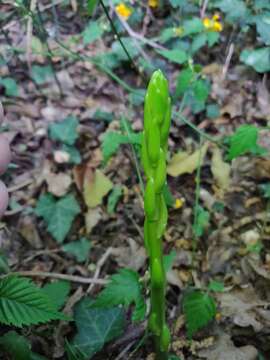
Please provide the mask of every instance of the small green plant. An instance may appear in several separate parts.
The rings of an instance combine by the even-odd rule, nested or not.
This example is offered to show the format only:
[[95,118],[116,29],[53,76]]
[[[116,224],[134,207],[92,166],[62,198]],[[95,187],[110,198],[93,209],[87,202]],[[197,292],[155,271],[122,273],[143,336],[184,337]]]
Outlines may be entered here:
[[170,332],[165,320],[165,297],[166,281],[162,248],[162,237],[166,227],[168,214],[163,192],[166,181],[166,159],[168,144],[168,139],[171,117],[171,100],[169,95],[168,82],[160,70],[154,72],[150,81],[145,99],[144,116],[144,128],[142,146],[142,162],[147,180],[144,199],[145,220],[144,227],[145,244],[150,260],[151,290],[151,311],[149,321],[149,328],[154,335],[156,351],[158,359],[166,359],[170,341]]

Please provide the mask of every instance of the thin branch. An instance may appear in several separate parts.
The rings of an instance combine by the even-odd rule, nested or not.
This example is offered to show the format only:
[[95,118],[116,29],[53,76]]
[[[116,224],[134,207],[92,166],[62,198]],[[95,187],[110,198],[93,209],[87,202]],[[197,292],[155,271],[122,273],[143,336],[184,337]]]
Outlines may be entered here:
[[[160,49],[162,50],[166,49],[166,48],[150,39],[145,38],[144,36],[134,31],[129,25],[122,17],[118,15],[116,11],[114,10],[118,18],[122,25],[130,36],[131,37],[140,41],[154,48]],[[109,1],[110,4],[113,9],[112,3],[113,2]]]
[[51,272],[33,271],[18,271],[20,272],[15,272],[11,274],[16,274],[27,277],[35,277],[50,278],[64,280],[78,283],[87,284],[94,284],[105,285],[109,282],[107,280],[103,279],[86,278],[79,276],[64,274]]
[[111,27],[120,44],[128,58],[134,70],[142,77],[142,75],[134,61],[128,51],[125,45],[122,40],[120,35],[117,30],[111,17],[108,11],[106,6],[104,4],[103,0],[100,0],[100,3],[110,24]]

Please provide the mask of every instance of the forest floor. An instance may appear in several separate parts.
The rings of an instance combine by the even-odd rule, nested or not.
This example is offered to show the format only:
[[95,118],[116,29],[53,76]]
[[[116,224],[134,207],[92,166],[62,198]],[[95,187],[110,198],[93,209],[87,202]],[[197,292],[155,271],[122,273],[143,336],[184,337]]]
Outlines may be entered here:
[[[143,92],[153,68],[161,67],[169,81],[174,100],[174,111],[169,141],[168,189],[169,220],[164,239],[164,254],[170,254],[172,263],[167,275],[167,317],[172,333],[172,350],[180,359],[235,360],[270,359],[270,211],[270,138],[269,134],[270,104],[269,84],[266,76],[239,62],[239,43],[233,44],[228,30],[221,33],[221,40],[209,50],[199,50],[193,60],[201,64],[200,79],[208,83],[207,106],[195,113],[189,104],[183,107],[182,94],[176,98],[176,80],[184,66],[157,55],[153,48],[143,44],[137,36],[154,39],[157,44],[159,31],[168,26],[169,10],[160,11],[140,6],[145,15],[141,28],[135,25],[133,37],[128,26],[130,40],[138,53],[132,54],[137,69],[127,60],[101,8],[95,12],[95,22],[100,21],[104,30],[89,28],[87,13],[79,2],[73,1],[66,5],[54,5],[45,1],[40,4],[38,21],[20,13],[9,1],[1,5],[0,62],[0,92],[5,114],[4,133],[10,141],[12,152],[12,164],[3,179],[10,191],[10,205],[0,224],[1,271],[17,272],[42,286],[56,280],[67,280],[71,285],[62,311],[71,315],[73,307],[85,296],[96,297],[107,279],[121,268],[133,269],[145,278],[148,264],[143,238],[143,197],[140,187],[139,133],[143,126]],[[65,338],[71,342],[77,330],[72,322],[59,321],[17,331],[31,342],[32,350],[49,359],[66,359]],[[127,311],[125,331],[90,358],[97,359],[150,359],[153,348],[148,338],[141,344],[146,322],[131,323],[131,312]],[[211,294],[217,305],[215,319],[195,334],[192,341],[188,340],[182,306],[183,296],[192,287]],[[227,147],[225,139],[233,136],[241,125],[251,125],[260,129],[257,144],[267,150],[262,154],[244,153],[230,161],[226,160]],[[44,216],[44,198],[53,209],[49,217]],[[103,62],[104,56],[112,51],[119,56]],[[117,29],[127,36],[111,9],[110,13],[117,22]],[[13,327],[2,326],[1,336]],[[61,201],[70,201],[68,210]],[[138,59],[146,61],[144,69]],[[109,66],[110,61],[118,64]]]

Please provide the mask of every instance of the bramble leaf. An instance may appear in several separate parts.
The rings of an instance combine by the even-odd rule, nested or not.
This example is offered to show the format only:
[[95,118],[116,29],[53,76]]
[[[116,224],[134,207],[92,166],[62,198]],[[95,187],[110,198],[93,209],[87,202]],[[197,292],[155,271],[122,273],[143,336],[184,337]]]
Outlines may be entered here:
[[118,273],[111,276],[111,280],[105,288],[98,296],[93,306],[102,307],[106,307],[119,305],[123,305],[126,307],[134,303],[135,305],[135,309],[132,317],[133,321],[140,321],[144,319],[146,307],[142,294],[142,291],[138,273],[130,269],[120,269]]
[[258,128],[252,125],[242,125],[236,130],[235,134],[232,135],[229,140],[229,148],[228,159],[231,160],[248,152],[253,150],[256,146],[258,137]]
[[60,319],[65,320],[69,318],[58,312],[56,307],[50,299],[41,289],[37,287],[28,279],[15,276],[8,276],[0,280],[0,322],[8,325],[12,325],[20,327],[24,325],[30,325],[48,322],[48,321]]
[[197,290],[184,294],[183,305],[183,309],[186,321],[187,333],[189,338],[192,338],[195,332],[200,329],[207,325],[210,321],[214,319],[216,314],[216,305],[214,299],[208,294],[198,290]]
[[55,306],[57,310],[58,310],[63,307],[67,299],[71,287],[69,282],[67,281],[58,280],[53,282],[49,283],[44,286],[43,286],[42,290],[51,300]]

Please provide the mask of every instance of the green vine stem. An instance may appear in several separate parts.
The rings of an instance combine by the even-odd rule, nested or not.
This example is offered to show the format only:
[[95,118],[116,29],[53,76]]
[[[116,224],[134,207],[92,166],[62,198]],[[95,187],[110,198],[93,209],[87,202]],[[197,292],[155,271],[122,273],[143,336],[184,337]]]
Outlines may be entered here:
[[151,309],[149,321],[149,329],[154,335],[157,358],[159,360],[167,359],[167,355],[170,342],[170,332],[165,320],[165,300],[166,280],[163,262],[162,237],[166,228],[168,215],[167,208],[163,195],[163,191],[166,181],[166,162],[168,143],[168,137],[171,119],[171,100],[169,95],[168,82],[160,70],[156,70],[153,74],[150,81],[145,98],[144,113],[144,127],[141,158],[145,174],[147,179],[144,198],[144,207],[145,215],[144,232],[145,244],[150,260],[151,292]]

